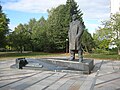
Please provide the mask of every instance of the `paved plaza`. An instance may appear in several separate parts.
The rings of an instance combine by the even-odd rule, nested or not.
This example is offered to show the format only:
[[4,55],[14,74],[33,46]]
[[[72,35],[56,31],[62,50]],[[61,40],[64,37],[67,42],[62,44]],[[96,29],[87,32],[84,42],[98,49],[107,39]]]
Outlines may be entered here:
[[120,90],[120,61],[103,61],[98,75],[97,76],[96,82],[95,85],[94,90]]
[[0,61],[0,90],[120,90],[120,62],[118,61],[100,60],[95,60],[95,65],[94,69],[92,73],[88,75],[89,74],[84,74],[77,72],[67,71],[63,71],[59,72],[55,71],[40,70],[32,69],[22,69],[10,68],[11,65],[15,64],[15,60],[7,60],[3,61]]

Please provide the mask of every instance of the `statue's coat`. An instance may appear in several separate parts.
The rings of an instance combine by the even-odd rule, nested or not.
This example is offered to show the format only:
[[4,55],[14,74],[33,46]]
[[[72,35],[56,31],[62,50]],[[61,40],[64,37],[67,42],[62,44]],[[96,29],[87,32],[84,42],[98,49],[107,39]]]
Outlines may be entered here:
[[69,50],[79,50],[81,46],[81,37],[83,33],[83,30],[84,32],[83,26],[81,22],[77,20],[74,21],[70,23],[70,27],[68,32],[69,38]]

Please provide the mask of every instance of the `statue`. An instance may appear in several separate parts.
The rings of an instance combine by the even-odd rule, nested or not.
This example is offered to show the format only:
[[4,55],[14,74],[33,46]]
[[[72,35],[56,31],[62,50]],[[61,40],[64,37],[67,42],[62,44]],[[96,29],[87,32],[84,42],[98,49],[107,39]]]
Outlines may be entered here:
[[69,38],[69,51],[71,55],[69,60],[74,60],[75,58],[75,51],[78,51],[79,61],[80,63],[83,59],[83,54],[82,56],[83,52],[81,46],[81,37],[84,31],[83,23],[76,19],[76,15],[73,15],[72,18],[72,22],[70,23],[70,27],[68,32]]

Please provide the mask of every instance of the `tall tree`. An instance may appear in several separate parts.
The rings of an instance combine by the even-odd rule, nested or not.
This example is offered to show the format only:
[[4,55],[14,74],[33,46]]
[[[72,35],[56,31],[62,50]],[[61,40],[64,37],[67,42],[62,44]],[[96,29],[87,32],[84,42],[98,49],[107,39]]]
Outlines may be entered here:
[[109,21],[106,21],[102,22],[103,27],[99,27],[97,31],[95,32],[97,33],[94,33],[93,37],[97,46],[97,48],[103,49],[106,50],[109,48],[109,44],[110,44],[113,37],[112,34],[113,34],[112,31],[111,25],[111,21],[107,20]]
[[48,36],[50,37],[49,40],[50,38],[51,48],[55,50],[56,49],[64,49],[65,47],[65,41],[67,37],[68,25],[70,24],[66,23],[66,17],[65,19],[66,16],[65,5],[61,5],[56,8],[51,9],[49,12],[49,16],[47,21],[48,25],[49,29],[48,27],[48,33],[49,31]]
[[[63,50],[61,51],[65,50],[65,46],[66,40],[68,37],[69,24],[71,21],[72,14],[76,14],[78,19],[82,21],[80,22],[83,22],[82,15],[83,15],[80,9],[78,9],[78,7],[77,3],[73,0],[68,0],[65,5],[60,5],[58,6],[59,7],[53,8],[50,10],[48,10],[48,18],[46,21],[42,16],[38,21],[34,18],[29,20],[28,24],[24,25],[23,26],[25,30],[16,30],[20,28],[17,27],[15,31],[15,32],[20,31],[24,31],[24,34],[22,34],[20,35],[23,35],[23,38],[24,36],[25,33],[27,37],[22,39],[28,40],[27,41],[30,45],[31,46],[33,51],[35,50],[38,51],[47,51],[51,52],[54,51]],[[84,36],[89,36],[90,34],[86,33],[89,34]],[[24,45],[23,43],[24,47],[26,44]],[[85,40],[84,42],[86,42]],[[84,26],[84,23],[83,24]]]
[[49,40],[47,36],[46,22],[47,21],[43,18],[45,17],[41,17],[37,22],[36,20],[36,24],[31,37],[32,37],[33,43],[35,47],[33,48],[37,51],[47,51],[49,44]]
[[67,12],[69,16],[68,18],[69,18],[71,22],[72,18],[72,15],[75,14],[76,14],[78,20],[79,19],[82,23],[83,21],[82,16],[83,14],[81,10],[79,9],[79,5],[77,5],[77,3],[73,0],[67,0],[66,3],[66,8],[67,6],[66,10],[67,8]]
[[26,33],[24,26],[25,25],[19,24],[15,29],[10,36],[11,41],[13,42],[13,45],[19,52],[20,50],[21,54],[24,49],[25,43],[27,42]]
[[9,25],[9,19],[7,18],[5,13],[3,13],[1,4],[0,6],[0,48],[3,47],[5,47],[6,39],[6,35],[8,34],[9,30],[8,23]]
[[29,42],[31,46],[33,52],[34,50],[36,45],[34,45],[34,43],[35,39],[33,35],[36,31],[37,21],[35,18],[34,18],[30,19],[30,21],[28,22],[28,26],[27,29],[30,36],[30,41]]
[[95,43],[93,38],[89,32],[86,30],[88,29],[84,30],[84,32],[82,38],[82,42],[83,50],[88,53],[91,51],[92,51],[93,48],[95,48]]
[[51,46],[55,48],[53,49],[65,49],[65,42],[68,37],[69,24],[71,21],[72,15],[75,14],[77,15],[77,19],[78,19],[82,22],[83,22],[82,15],[83,15],[80,9],[78,9],[78,7],[77,3],[73,0],[67,0],[66,4],[65,5],[61,5],[56,8],[54,8],[48,11],[49,15],[47,22],[48,20],[48,24],[49,30],[48,30],[50,37],[51,41],[50,39],[52,45]]
[[118,48],[118,53],[120,56],[120,14],[118,13],[116,14],[111,16],[111,20],[113,33],[113,38]]

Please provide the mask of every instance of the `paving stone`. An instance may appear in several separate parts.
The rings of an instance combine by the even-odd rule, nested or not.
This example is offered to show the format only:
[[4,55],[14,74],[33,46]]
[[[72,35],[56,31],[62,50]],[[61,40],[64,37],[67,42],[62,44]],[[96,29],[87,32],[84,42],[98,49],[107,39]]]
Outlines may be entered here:
[[39,73],[41,74],[36,74],[30,77],[26,78],[11,85],[10,85],[12,89],[19,90],[19,89],[22,90],[31,86],[44,79],[53,74],[49,73],[47,74],[43,73]]
[[[36,84],[28,88],[28,89],[25,90],[30,90],[30,89],[32,87],[33,88],[33,87],[36,87],[36,85],[39,85],[40,88],[42,86],[43,88],[42,89],[47,89],[49,86],[53,85],[55,82],[57,82],[60,78],[64,77],[66,75],[65,73],[56,73],[55,74],[35,84]],[[44,86],[44,87],[43,86]]]
[[94,90],[120,90],[120,73],[119,66],[120,68],[119,64],[120,66],[120,60],[119,62],[117,61],[111,61],[107,60],[109,61],[104,61],[104,63],[101,68],[98,76],[96,82],[96,86],[95,84]]
[[[7,61],[0,61],[0,90],[93,90],[94,87],[94,90],[120,90],[120,69],[119,71],[120,65],[120,61],[116,61],[102,60],[104,61],[100,60],[95,60],[95,66],[96,64],[94,71],[89,75],[84,75],[81,73],[77,73],[71,72],[73,73],[63,72],[46,71],[42,70],[36,70],[22,69],[22,70],[10,68],[11,65],[14,64],[14,60],[11,60]],[[99,69],[100,65],[101,67],[99,73],[95,72]],[[103,63],[102,66],[101,65],[101,63]],[[94,86],[95,84],[95,88]]]
[[[63,90],[60,88],[66,87],[67,83],[70,79],[74,78],[74,79],[76,82],[75,77],[76,76],[72,76],[70,77],[66,75],[66,76],[60,79],[52,85],[46,89],[49,90],[50,90],[54,88],[54,90],[58,89],[59,90]],[[65,88],[63,89],[65,90]],[[64,85],[65,85],[65,86],[64,87]],[[66,88],[66,90],[67,90],[67,89]]]

